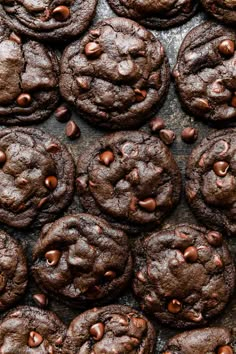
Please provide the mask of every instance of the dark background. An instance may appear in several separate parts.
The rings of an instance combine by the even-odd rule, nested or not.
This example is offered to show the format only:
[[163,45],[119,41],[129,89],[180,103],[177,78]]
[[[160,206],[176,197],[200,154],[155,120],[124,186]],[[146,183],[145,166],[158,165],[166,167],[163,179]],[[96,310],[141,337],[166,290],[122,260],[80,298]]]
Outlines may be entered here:
[[[197,127],[199,131],[199,137],[196,144],[200,142],[207,134],[214,131],[214,129],[194,119],[186,114],[181,108],[172,82],[167,99],[158,114],[165,120],[167,127],[175,131],[177,137],[171,148],[184,178],[184,172],[187,159],[193,147],[182,142],[180,136],[181,132],[184,127],[191,126]],[[76,161],[79,154],[86,150],[90,144],[107,132],[91,127],[78,116],[74,112],[73,117],[81,129],[81,137],[74,141],[69,140],[64,133],[65,124],[59,123],[53,116],[43,123],[36,126],[58,137],[61,141],[67,145],[75,160]],[[205,20],[208,17],[200,10],[190,21],[183,25],[169,30],[161,31],[152,31],[156,37],[160,39],[166,50],[170,63],[172,69],[174,65],[180,45],[185,36],[191,29]],[[187,205],[183,194],[181,201],[170,217],[166,219],[162,227],[184,222],[191,223],[197,223]],[[10,234],[20,240],[27,253],[29,261],[29,267],[31,260],[31,250],[40,233],[40,229],[33,229],[30,231],[17,231],[3,226]],[[234,294],[234,298],[230,303],[222,314],[209,324],[210,326],[217,325],[224,325],[234,329],[235,337],[236,335],[236,298]],[[50,299],[48,309],[55,311],[62,320],[68,325],[70,322],[80,311],[76,309],[72,309],[62,304]],[[152,320],[157,330],[157,339],[156,354],[160,353],[166,340],[178,332],[174,330],[159,324],[157,320]],[[94,23],[101,19],[114,16],[114,14],[105,0],[99,0],[96,17]],[[21,304],[35,305],[31,295],[41,292],[37,288],[32,279],[30,279],[30,284],[24,298],[22,299]],[[127,292],[117,300],[117,303],[127,304],[139,309],[138,304],[128,289]],[[76,213],[82,210],[79,203],[78,197],[75,195],[73,202],[65,214]],[[236,257],[236,238],[228,240],[235,261]],[[142,130],[149,131],[148,124],[141,128]],[[131,245],[133,241],[131,238]]]

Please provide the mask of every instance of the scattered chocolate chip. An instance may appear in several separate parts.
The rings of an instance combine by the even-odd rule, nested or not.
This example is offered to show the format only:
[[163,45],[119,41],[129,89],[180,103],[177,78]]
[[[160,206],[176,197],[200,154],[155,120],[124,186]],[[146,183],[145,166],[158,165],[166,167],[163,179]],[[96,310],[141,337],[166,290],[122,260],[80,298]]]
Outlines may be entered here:
[[147,91],[146,90],[134,89],[136,102],[140,102],[144,101],[147,95]]
[[70,16],[70,9],[66,6],[62,6],[62,5],[57,7],[52,11],[52,15],[55,20],[61,22],[66,21]]
[[214,261],[215,265],[219,268],[222,268],[223,267],[223,263],[219,255],[215,255],[214,257]]
[[160,117],[156,117],[152,119],[149,124],[151,131],[155,133],[156,132],[161,130],[165,128],[165,124],[164,120]]
[[195,128],[191,127],[188,127],[184,128],[181,134],[181,136],[182,140],[186,143],[193,143],[197,140],[198,136],[198,130]]
[[9,37],[9,39],[15,42],[20,45],[22,42],[20,37],[13,32],[12,32]]
[[84,77],[77,77],[76,80],[77,84],[81,90],[82,90],[86,91],[90,89],[90,86],[91,80],[88,79]]
[[0,163],[1,165],[5,163],[6,161],[6,156],[5,151],[4,153],[1,149],[0,152]]
[[137,279],[141,281],[143,283],[147,282],[146,281],[146,280],[142,272],[140,271],[137,273],[136,274]]
[[227,345],[228,346],[220,346],[217,350],[217,354],[232,354],[234,353],[232,348],[231,347]]
[[56,346],[62,346],[63,342],[63,338],[61,337],[59,337],[55,342]]
[[31,331],[29,334],[28,342],[28,346],[32,348],[38,347],[43,341],[43,337],[38,333],[34,331]]
[[218,48],[221,54],[228,56],[232,56],[234,54],[235,46],[234,42],[232,40],[226,39],[227,40],[223,40],[220,44]]
[[101,48],[100,44],[99,44],[95,42],[90,42],[86,44],[85,49],[85,55],[89,58],[96,58],[100,56],[102,52],[102,48]]
[[198,258],[198,252],[196,248],[196,247],[191,246],[187,248],[184,252],[184,256],[185,260],[191,262],[195,262]]
[[108,280],[113,280],[116,276],[116,272],[112,271],[107,271],[106,273],[105,271],[104,277]]
[[43,294],[36,294],[32,296],[34,297],[33,298],[35,302],[39,307],[43,308],[47,306],[48,305],[48,301],[47,297]]
[[58,144],[54,143],[50,144],[46,149],[48,152],[52,153],[56,153],[61,150],[60,149],[60,148]]
[[121,76],[126,77],[130,76],[134,71],[135,69],[135,65],[133,61],[131,60],[125,60],[121,61],[118,65],[118,71]]
[[217,176],[222,177],[226,176],[227,172],[229,168],[229,164],[225,161],[216,161],[218,162],[214,163],[213,168],[214,171]]
[[57,187],[58,183],[58,179],[54,176],[48,176],[45,180],[45,185],[49,190],[53,190]]
[[149,212],[153,212],[156,208],[156,203],[155,199],[151,198],[147,198],[147,199],[140,201],[138,203],[142,208]]
[[38,209],[41,209],[43,205],[45,205],[48,200],[48,199],[49,198],[45,197],[43,198],[39,201],[39,202],[37,206]]
[[69,118],[70,120],[72,114],[70,109],[65,105],[60,105],[62,106],[59,106],[56,110],[54,114],[56,118],[58,121],[63,123],[69,121]]
[[216,231],[210,231],[206,236],[208,243],[213,246],[217,247],[222,245],[223,241],[223,239],[222,234]]
[[194,322],[198,322],[197,323],[202,321],[203,317],[201,313],[191,312],[190,311],[187,315],[187,316],[189,319],[190,320]]
[[89,34],[94,37],[99,37],[101,32],[100,31],[99,29],[94,29],[90,30]]
[[236,108],[236,95],[234,95],[231,101],[231,105],[232,107]]
[[51,266],[53,266],[57,265],[59,261],[61,256],[61,252],[58,250],[53,250],[46,252],[45,257],[47,261],[47,264]]
[[196,98],[193,103],[193,106],[205,112],[205,111],[209,111],[210,110],[210,106],[208,100],[203,98]]
[[175,133],[171,130],[167,129],[161,129],[159,133],[159,136],[162,141],[167,145],[171,145],[174,141],[176,137]]
[[132,321],[135,326],[135,327],[145,329],[147,327],[147,323],[145,319],[136,317],[132,317]]
[[181,302],[177,301],[179,300],[174,299],[172,300],[168,303],[168,311],[171,313],[176,314],[180,312],[182,308],[182,306]]
[[99,158],[101,162],[107,166],[109,166],[114,160],[114,156],[113,152],[112,152],[108,150],[109,151],[104,151],[104,152],[100,154]]
[[80,137],[81,131],[80,133],[80,128],[78,126],[74,121],[70,120],[66,125],[65,131],[68,138],[72,139],[72,140],[77,138]]
[[90,334],[92,335],[93,339],[97,341],[101,340],[104,334],[104,324],[100,322],[95,324],[90,327]]
[[25,108],[23,107],[28,107],[30,104],[32,100],[31,96],[30,95],[26,93],[23,93],[19,95],[16,101],[19,106]]

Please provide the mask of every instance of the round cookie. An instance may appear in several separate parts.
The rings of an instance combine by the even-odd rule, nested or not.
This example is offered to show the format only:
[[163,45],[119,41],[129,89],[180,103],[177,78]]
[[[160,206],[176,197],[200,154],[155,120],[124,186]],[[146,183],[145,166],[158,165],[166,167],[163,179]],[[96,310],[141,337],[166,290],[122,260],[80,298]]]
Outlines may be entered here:
[[1,65],[0,74],[0,124],[8,125],[17,124],[28,124],[37,123],[49,117],[51,113],[57,105],[59,97],[58,83],[59,69],[58,61],[56,55],[49,49],[42,44],[28,40],[23,40],[8,29],[0,17],[0,61]]
[[236,129],[229,129],[216,132],[203,139],[201,143],[193,150],[189,158],[186,171],[186,193],[187,199],[192,210],[201,221],[211,227],[215,227],[229,234],[236,235],[236,184],[235,180],[236,174],[235,156],[236,142]]
[[56,354],[63,354],[62,347],[66,333],[66,327],[54,313],[36,308],[36,307],[23,306],[16,308],[5,317],[0,324],[0,352],[4,353],[19,354],[28,354],[32,353],[39,354],[47,354],[51,353]]
[[155,339],[155,331],[153,326],[143,315],[132,308],[120,305],[112,305],[101,308],[96,308],[88,310],[77,317],[72,321],[67,332],[67,336],[63,348],[63,354],[80,353],[96,353],[137,354],[154,354]]
[[133,283],[133,287],[135,294],[139,299],[142,309],[150,313],[163,323],[173,327],[182,328],[205,325],[212,317],[222,312],[234,290],[235,282],[235,272],[234,263],[229,251],[227,244],[224,242],[221,234],[215,231],[209,231],[194,225],[188,225],[182,224],[169,229],[153,233],[143,241],[138,243],[136,248],[135,267],[135,275]]
[[0,278],[0,311],[4,311],[12,305],[19,300],[24,293],[26,288],[28,279],[27,268],[27,264],[25,256],[22,248],[18,242],[16,241],[5,232],[0,229],[0,271],[1,269]]
[[134,128],[143,124],[153,114],[164,99],[167,93],[169,85],[169,65],[163,47],[153,34],[138,24],[130,20],[118,17],[101,21],[79,41],[73,43],[67,47],[63,54],[61,62],[60,90],[63,97],[69,102],[76,107],[80,115],[90,122],[98,126],[111,129]]
[[66,148],[56,138],[49,135],[38,129],[30,128],[14,128],[0,130],[0,222],[18,228],[26,227],[32,224],[35,227],[43,224],[56,218],[58,213],[62,211],[70,202],[73,196],[74,184],[74,164],[71,156]]
[[133,232],[150,229],[161,223],[163,218],[170,213],[170,212],[178,202],[181,188],[181,176],[177,165],[169,149],[157,138],[140,131],[133,132],[127,131],[123,131],[102,137],[98,142],[88,148],[79,158],[77,168],[77,188],[80,200],[85,210],[92,214],[99,215],[114,223],[117,227]]
[[45,226],[38,241],[35,246],[34,250],[32,271],[35,279],[39,286],[50,295],[56,296],[60,300],[64,300],[71,306],[77,306],[108,302],[117,297],[121,291],[125,288],[130,279],[132,271],[132,260],[127,237],[123,232],[113,228],[106,222],[99,218],[86,214],[78,214],[64,217],[51,224]]
[[152,1],[144,0],[108,0],[109,3],[113,10],[120,16],[127,17],[132,19],[147,27],[155,29],[166,29],[175,26],[177,26],[185,22],[193,16],[197,9],[199,4],[199,0],[174,0],[160,1],[156,0]]
[[220,21],[227,24],[236,26],[236,5],[235,0],[201,0],[203,7],[213,16]]
[[0,8],[1,16],[12,30],[42,41],[48,41],[57,42],[66,41],[77,36],[87,28],[94,17],[97,3],[97,0],[76,1],[72,0],[68,0],[61,4],[57,1],[47,0],[29,0],[25,1],[17,0],[1,0]]
[[211,353],[224,354],[234,354],[235,352],[233,349],[233,336],[230,330],[226,328],[222,327],[213,327],[211,328],[206,328],[198,330],[194,330],[182,333],[175,336],[168,341],[162,353],[163,354],[207,354]]
[[179,50],[177,62],[173,72],[175,79],[176,87],[183,107],[191,114],[208,122],[223,123],[236,118],[236,74],[235,70],[236,50],[236,35],[235,31],[212,22],[206,22],[192,29],[185,38]]

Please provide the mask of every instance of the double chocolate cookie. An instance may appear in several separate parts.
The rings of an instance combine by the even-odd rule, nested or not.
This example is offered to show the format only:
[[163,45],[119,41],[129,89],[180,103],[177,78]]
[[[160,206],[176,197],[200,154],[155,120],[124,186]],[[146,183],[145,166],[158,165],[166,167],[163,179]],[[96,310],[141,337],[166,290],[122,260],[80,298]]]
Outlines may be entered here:
[[63,97],[76,107],[79,113],[87,120],[97,126],[112,129],[133,128],[141,125],[153,114],[166,95],[169,85],[169,65],[163,47],[153,34],[138,24],[130,20],[122,18],[111,18],[98,23],[85,37],[67,47],[62,57],[61,64],[60,91]]
[[112,305],[101,308],[94,308],[83,313],[74,319],[70,325],[68,330],[66,339],[63,348],[63,354],[86,353],[102,354],[106,353],[127,354],[150,354],[154,353],[155,339],[155,331],[151,323],[140,313],[129,307],[118,305]]
[[1,17],[0,19],[0,61],[1,65],[0,72],[0,124],[8,125],[13,124],[28,124],[37,123],[49,117],[51,113],[57,105],[59,95],[58,84],[59,67],[57,57],[50,49],[39,43],[28,40],[23,40],[6,27]]
[[232,354],[236,353],[233,348],[233,336],[230,330],[226,328],[222,327],[212,327],[198,330],[194,330],[182,333],[175,336],[168,341],[162,353],[163,354],[207,354],[211,353],[224,354]]
[[120,16],[131,18],[142,24],[142,25],[156,29],[164,29],[179,25],[187,21],[196,11],[199,4],[199,0],[168,0],[162,1],[156,0],[152,1],[148,0],[108,0],[109,3],[113,10]]
[[134,291],[138,298],[143,309],[153,315],[160,321],[173,327],[184,328],[207,324],[210,318],[222,312],[234,290],[235,282],[235,272],[234,263],[227,246],[223,239],[221,234],[215,231],[211,231],[192,225],[186,225],[182,224],[170,229],[161,231],[153,234],[137,245],[135,261],[135,276],[133,284]]
[[61,1],[43,0],[29,0],[25,1],[17,0],[0,0],[0,12],[7,24],[11,29],[17,32],[22,33],[30,37],[44,41],[65,41],[77,36],[87,28],[94,16],[97,2],[97,0],[76,1],[72,0]]
[[206,121],[219,122],[225,122],[236,118],[236,72],[235,68],[236,54],[236,35],[235,31],[212,22],[206,22],[190,31],[182,43],[178,56],[177,63],[174,69],[173,75],[174,75],[177,88],[183,107],[191,114]]
[[192,152],[188,161],[186,173],[186,194],[189,204],[193,211],[200,220],[207,225],[221,229],[230,234],[236,235],[236,165],[235,161],[236,139],[236,129],[229,129],[214,133],[205,138]]
[[74,186],[74,166],[72,158],[66,148],[55,138],[38,129],[27,128],[0,129],[0,222],[18,228],[26,227],[32,224],[38,226],[56,218],[58,213],[64,209],[72,199]]
[[113,228],[106,222],[99,218],[85,214],[78,214],[80,215],[67,216],[60,219],[54,223],[45,226],[38,241],[35,246],[33,258],[34,262],[32,270],[36,281],[42,289],[52,295],[58,296],[59,300],[63,300],[67,301],[69,305],[79,306],[84,305],[88,306],[91,302],[96,303],[107,302],[116,297],[124,288],[127,284],[131,276],[132,268],[132,259],[129,249],[127,236],[123,232]]
[[77,188],[82,205],[89,213],[102,216],[117,225],[117,227],[125,229],[130,232],[137,232],[141,230],[150,229],[161,223],[163,218],[171,211],[178,201],[181,188],[181,178],[179,170],[169,149],[157,138],[140,131],[134,132],[119,132],[103,137],[83,153],[78,160],[78,169]]
[[23,307],[19,307],[10,312],[2,321],[0,324],[0,353],[21,354],[29,354],[33,353],[38,354],[63,354],[62,347],[66,333],[66,328],[65,326],[54,313],[33,307],[25,306]]
[[235,0],[201,0],[202,4],[207,11],[218,20],[231,25],[236,25],[236,4]]
[[24,294],[27,284],[27,268],[26,259],[21,246],[12,238],[8,234],[1,230],[0,233],[0,311],[5,310],[17,301]]

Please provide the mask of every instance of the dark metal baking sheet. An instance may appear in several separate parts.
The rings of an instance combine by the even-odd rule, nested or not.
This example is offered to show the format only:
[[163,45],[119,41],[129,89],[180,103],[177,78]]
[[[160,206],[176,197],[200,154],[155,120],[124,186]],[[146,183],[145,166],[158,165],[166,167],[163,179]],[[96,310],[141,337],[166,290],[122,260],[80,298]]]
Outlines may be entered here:
[[[209,133],[215,130],[187,115],[181,108],[172,81],[167,100],[157,115],[163,117],[168,127],[176,132],[177,138],[171,148],[181,170],[183,175],[187,158],[193,146],[184,144],[180,138],[181,130],[185,127],[190,125],[198,128],[199,132],[199,137],[198,142]],[[78,124],[81,130],[81,138],[71,142],[64,134],[65,124],[59,123],[53,116],[42,124],[36,126],[56,136],[68,146],[76,161],[79,154],[83,151],[100,136],[104,135],[106,132],[90,126],[80,118],[78,114],[73,114],[73,118]],[[181,43],[186,34],[194,27],[206,19],[206,15],[200,12],[186,24],[179,27],[164,31],[152,31],[162,42],[166,50],[172,69],[176,59],[177,54]],[[192,223],[196,222],[184,199],[184,195],[182,195],[181,201],[171,216],[165,220],[163,227],[173,224],[185,222]],[[29,266],[31,261],[31,251],[40,232],[37,228],[30,231],[18,231],[2,226],[12,235],[21,240],[29,258]],[[234,295],[234,300],[228,305],[226,311],[220,316],[215,319],[210,325],[225,325],[233,329],[236,337],[236,298]],[[81,311],[72,309],[51,299],[49,303],[48,309],[55,311],[62,320],[67,324]],[[158,324],[158,320],[152,320],[157,330],[157,339],[156,354],[160,353],[166,340],[178,332],[180,332]],[[100,0],[98,5],[96,17],[94,23],[101,19],[115,16],[109,7],[105,0]],[[35,305],[32,299],[32,295],[40,291],[30,278],[30,284],[25,297],[22,299],[21,304]],[[138,309],[138,304],[132,295],[131,291],[127,290],[124,295],[117,299],[117,303],[127,304]],[[75,195],[73,202],[65,214],[76,213],[82,210],[79,203],[78,197]],[[235,259],[236,257],[236,238],[228,240]],[[148,124],[140,129],[149,131]]]

